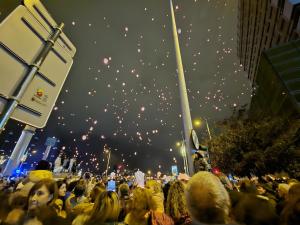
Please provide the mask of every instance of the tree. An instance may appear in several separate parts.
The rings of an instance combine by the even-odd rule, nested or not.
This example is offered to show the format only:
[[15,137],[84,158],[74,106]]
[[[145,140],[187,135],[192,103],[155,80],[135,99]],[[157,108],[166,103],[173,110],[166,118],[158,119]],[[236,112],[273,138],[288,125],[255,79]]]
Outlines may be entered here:
[[229,119],[222,122],[221,127],[223,131],[220,135],[212,139],[209,143],[212,162],[213,166],[217,166],[227,173],[234,173],[238,175],[248,175],[251,173],[258,175],[285,171],[294,177],[300,177],[300,162],[299,158],[300,148],[300,119],[296,118],[291,119],[287,119],[276,117],[270,117],[257,121],[239,116],[237,117],[232,117]]

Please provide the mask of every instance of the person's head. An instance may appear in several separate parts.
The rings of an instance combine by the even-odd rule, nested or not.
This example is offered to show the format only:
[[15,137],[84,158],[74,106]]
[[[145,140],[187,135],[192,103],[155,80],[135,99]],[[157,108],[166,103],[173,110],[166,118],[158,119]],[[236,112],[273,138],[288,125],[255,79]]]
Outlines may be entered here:
[[278,187],[278,196],[285,199],[286,198],[287,198],[288,193],[289,189],[289,185],[287,184],[279,184]]
[[178,180],[185,184],[187,184],[187,182],[188,182],[190,178],[187,174],[181,173],[180,172],[177,178]]
[[12,208],[26,209],[27,207],[27,203],[28,205],[27,199],[28,197],[22,193],[20,192],[16,192],[10,195],[9,203]]
[[274,225],[278,224],[278,217],[276,214],[275,209],[271,203],[264,199],[260,198],[253,194],[244,194],[243,196],[233,209],[232,212],[233,216],[236,221],[242,224],[251,225],[255,225],[259,224],[266,225]]
[[141,220],[143,220],[146,213],[147,213],[151,210],[155,210],[156,208],[155,202],[153,200],[151,192],[147,189],[146,189],[138,187],[133,190],[133,195],[131,207],[130,211],[136,221]]
[[41,160],[41,162],[40,160],[35,168],[35,170],[50,170],[51,167],[49,162],[45,160]]
[[105,187],[99,186],[95,186],[92,190],[90,194],[90,200],[93,204],[94,203],[96,199],[99,195],[105,191]]
[[85,191],[85,185],[80,183],[79,183],[75,186],[74,191],[75,198],[76,197],[80,197],[84,195]]
[[61,197],[65,197],[67,190],[67,183],[63,180],[59,180],[61,181],[57,181],[58,192],[58,196]]
[[0,200],[1,198],[0,205],[0,220],[3,221],[4,221],[8,214],[12,208],[11,207],[10,200],[9,202],[10,198],[10,194],[5,193],[0,191]]
[[288,200],[291,200],[295,198],[300,197],[300,183],[295,183],[297,184],[292,184],[294,185],[290,186],[288,193]]
[[120,198],[124,198],[124,197],[129,195],[129,187],[127,183],[124,183],[120,185],[119,188],[119,194]]
[[240,190],[241,192],[246,193],[250,193],[255,194],[257,192],[256,187],[255,185],[248,180],[246,179],[244,179],[239,182]]
[[91,213],[91,217],[89,221],[92,223],[110,222],[114,222],[118,221],[118,218],[120,210],[119,202],[118,197],[116,193],[112,191],[104,191],[99,195],[97,196],[93,209]]
[[257,193],[260,195],[262,195],[266,193],[266,190],[264,186],[262,185],[257,185]]
[[299,196],[292,199],[290,199],[285,206],[281,214],[281,224],[286,225],[291,225],[300,224],[300,196]]
[[76,180],[71,182],[67,185],[67,192],[72,192],[76,186],[79,182],[80,181]]
[[300,182],[296,179],[289,179],[287,182],[288,185],[291,186],[298,183]]
[[151,191],[153,193],[157,193],[162,192],[161,184],[158,182],[154,180],[148,180],[146,183],[145,187]]
[[45,179],[38,182],[32,187],[29,193],[28,198],[28,209],[31,210],[41,206],[48,205],[49,205],[54,202],[57,198],[58,194],[57,185],[55,181],[49,179]]
[[166,213],[174,219],[174,221],[175,221],[179,220],[182,215],[187,215],[188,213],[186,201],[184,192],[185,192],[184,184],[180,181],[179,182],[178,180],[171,184],[169,190],[166,205]]
[[60,198],[56,199],[54,203],[56,203],[54,205],[54,209],[58,211],[61,211],[63,208],[63,204],[64,204],[62,199],[58,199]]
[[6,218],[5,219],[5,224],[20,224],[21,222],[25,217],[25,211],[19,208],[13,208],[8,214]]
[[229,216],[230,204],[230,199],[228,194],[224,187],[220,181],[216,176],[209,172],[202,171],[195,174],[189,181],[186,188],[186,195],[188,208],[191,215],[194,219],[200,222],[209,224],[214,223],[224,223],[228,220]]
[[60,218],[57,214],[54,208],[50,206],[45,205],[38,207],[28,212],[26,217],[23,223],[21,224],[26,225],[49,225],[60,224],[58,225],[66,224],[66,220],[65,222],[61,217]]

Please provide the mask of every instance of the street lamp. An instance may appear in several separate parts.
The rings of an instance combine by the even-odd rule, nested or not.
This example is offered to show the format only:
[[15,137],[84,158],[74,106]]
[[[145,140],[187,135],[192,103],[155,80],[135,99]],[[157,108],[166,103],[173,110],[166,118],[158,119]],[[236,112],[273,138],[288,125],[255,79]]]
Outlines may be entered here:
[[[193,122],[194,126],[197,127],[201,127],[203,123],[203,121],[200,117],[200,119],[195,119]],[[207,119],[203,117],[204,121],[205,120],[207,132],[208,132],[209,137],[210,141],[212,139],[210,130]]]
[[202,120],[200,119],[196,119],[193,121],[194,127],[201,127],[202,123]]

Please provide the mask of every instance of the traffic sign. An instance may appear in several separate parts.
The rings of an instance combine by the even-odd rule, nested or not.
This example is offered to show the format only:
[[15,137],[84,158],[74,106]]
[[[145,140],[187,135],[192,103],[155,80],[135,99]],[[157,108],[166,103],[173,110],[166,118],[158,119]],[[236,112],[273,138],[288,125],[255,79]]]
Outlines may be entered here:
[[[0,111],[1,113],[11,99],[16,99],[16,90],[24,81],[36,58],[46,45],[55,29],[60,29],[56,23],[41,3],[37,0],[24,0],[25,6],[21,5],[16,8],[0,25]],[[14,119],[30,125],[34,127],[41,128],[45,126],[67,76],[72,65],[76,49],[64,33],[60,33],[59,37],[49,52],[41,65],[37,70],[36,74],[26,88],[24,93],[18,102],[18,104],[11,116]]]
[[55,146],[55,145],[57,141],[57,139],[52,137],[48,137],[46,140],[45,145],[47,146],[51,146],[51,147]]

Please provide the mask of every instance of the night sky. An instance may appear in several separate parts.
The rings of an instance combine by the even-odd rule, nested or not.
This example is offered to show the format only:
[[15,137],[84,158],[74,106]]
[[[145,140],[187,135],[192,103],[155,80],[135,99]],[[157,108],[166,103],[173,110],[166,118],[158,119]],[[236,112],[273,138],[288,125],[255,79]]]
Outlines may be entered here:
[[[102,150],[105,143],[112,148],[112,165],[122,163],[131,169],[135,168],[167,171],[177,160],[178,166],[182,167],[182,163],[176,142],[181,140],[182,124],[176,68],[176,61],[172,33],[169,0],[55,0],[42,1],[56,21],[65,23],[64,31],[76,47],[77,51],[72,68],[54,108],[47,125],[43,130],[38,130],[30,145],[32,156],[27,160],[28,164],[40,159],[45,148],[44,143],[47,136],[56,136],[60,141],[51,152],[49,159],[53,160],[62,148],[67,155],[78,155],[84,168],[103,172],[106,160]],[[238,60],[236,51],[237,41],[237,0],[174,0],[174,7],[191,111],[192,119],[207,118],[213,135],[217,122],[229,117],[234,109],[250,103],[251,85]],[[11,151],[22,130],[22,125],[11,120],[0,137],[0,148],[7,154]],[[204,123],[201,128],[196,128],[200,140],[208,139]],[[0,11],[3,12],[14,4],[9,0],[1,0]]]

